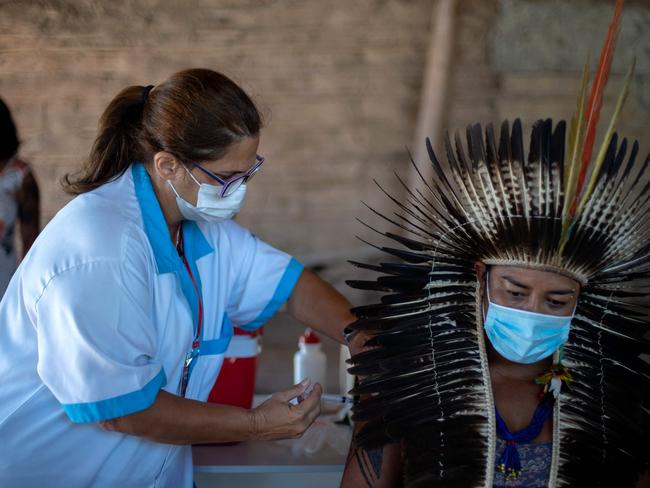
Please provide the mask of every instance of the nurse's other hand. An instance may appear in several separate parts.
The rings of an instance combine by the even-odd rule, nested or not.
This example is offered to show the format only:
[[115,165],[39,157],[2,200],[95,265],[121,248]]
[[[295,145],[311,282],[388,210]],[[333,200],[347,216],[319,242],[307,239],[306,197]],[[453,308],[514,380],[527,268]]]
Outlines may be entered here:
[[320,399],[322,392],[322,387],[317,383],[308,395],[297,405],[289,404],[290,400],[303,394],[309,386],[309,381],[304,381],[285,391],[276,393],[260,405],[251,411],[251,429],[255,440],[271,440],[301,437],[306,430],[320,414]]

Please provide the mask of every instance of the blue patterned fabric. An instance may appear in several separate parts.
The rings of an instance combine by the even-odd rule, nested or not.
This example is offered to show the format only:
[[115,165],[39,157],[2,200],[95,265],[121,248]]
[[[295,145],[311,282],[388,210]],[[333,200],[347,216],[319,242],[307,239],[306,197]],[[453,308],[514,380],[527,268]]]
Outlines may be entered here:
[[[493,488],[502,488],[519,487],[534,488],[547,487],[551,462],[552,446],[552,442],[543,442],[541,443],[527,443],[517,444],[517,448],[523,470],[522,474],[517,478],[513,480],[506,480],[506,477],[495,467],[495,472],[493,484]],[[506,442],[497,437],[495,459],[499,459],[506,448]]]
[[506,446],[503,452],[497,461],[497,469],[506,475],[507,479],[513,479],[519,476],[522,472],[523,466],[521,462],[517,446],[531,442],[538,437],[545,423],[552,415],[553,398],[549,392],[537,407],[530,423],[527,427],[515,432],[511,432],[495,406],[496,429],[498,437],[506,442]]

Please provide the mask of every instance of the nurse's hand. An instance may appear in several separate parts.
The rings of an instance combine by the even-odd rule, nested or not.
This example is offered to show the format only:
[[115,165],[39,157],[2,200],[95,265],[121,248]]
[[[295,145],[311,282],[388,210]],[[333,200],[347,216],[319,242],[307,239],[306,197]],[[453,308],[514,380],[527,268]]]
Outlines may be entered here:
[[288,390],[276,393],[263,403],[251,411],[252,430],[254,434],[254,438],[260,440],[271,440],[293,438],[297,438],[301,436],[320,414],[320,399],[322,392],[322,387],[317,383],[308,395],[298,405],[293,405],[288,402],[292,399],[301,396],[309,388],[309,381],[305,380]]

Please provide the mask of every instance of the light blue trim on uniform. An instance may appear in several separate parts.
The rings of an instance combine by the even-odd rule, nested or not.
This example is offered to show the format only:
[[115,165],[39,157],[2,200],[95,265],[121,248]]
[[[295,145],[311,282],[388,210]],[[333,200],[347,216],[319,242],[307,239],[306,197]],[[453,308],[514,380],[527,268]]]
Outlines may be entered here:
[[[202,257],[214,251],[199,228],[196,222],[184,220],[182,226],[185,256],[199,291],[202,301],[203,299],[201,278],[196,265],[196,261]],[[196,299],[196,294],[190,277],[186,275],[187,281],[181,279],[181,283],[185,295],[192,307],[194,324],[198,324],[198,302]],[[202,340],[204,328],[203,326],[199,340]],[[183,275],[187,274],[183,264]]]
[[145,231],[153,250],[157,266],[157,270],[159,274],[167,273],[177,271],[180,263],[180,260],[169,235],[169,231],[160,206],[147,171],[142,163],[134,163],[132,166],[132,174],[134,182],[135,191],[141,210]]
[[65,412],[71,421],[77,423],[94,422],[112,419],[140,411],[150,407],[154,402],[159,390],[167,384],[167,379],[164,370],[162,367],[158,374],[143,387],[142,389],[119,396],[96,402],[69,404],[63,404],[62,406]]
[[188,259],[194,262],[203,257],[215,251],[214,250],[201,231],[197,223],[193,221],[185,220],[183,223],[183,231],[186,255]]
[[278,284],[272,298],[256,319],[249,323],[239,327],[243,330],[250,331],[256,330],[275,314],[278,310],[287,300],[290,296],[305,266],[294,258],[291,259],[285,270],[283,275]]
[[[159,274],[171,272],[175,272],[179,279],[182,292],[186,299],[191,311],[194,337],[197,331],[199,310],[199,304],[192,280],[169,236],[169,231],[149,176],[143,164],[136,161],[132,166],[132,172],[136,196],[140,205],[144,224],[144,228],[153,250]],[[183,239],[185,256],[197,286],[199,295],[203,301],[201,279],[195,261],[214,251],[196,223],[185,219],[182,224]],[[190,363],[189,375],[191,375],[196,361]],[[204,326],[200,334],[199,341],[203,338]],[[200,346],[198,351],[191,351],[195,354],[200,354]]]
[[228,315],[224,313],[222,326],[221,328],[220,337],[217,339],[202,341],[200,347],[200,356],[223,354],[227,350],[234,333],[233,330],[233,326]]
[[[179,279],[182,291],[191,309],[194,330],[195,334],[198,321],[198,302],[192,281],[170,238],[168,228],[148,174],[142,163],[133,163],[132,172],[136,196],[141,208],[145,232],[152,247],[159,274],[175,272]],[[196,265],[196,260],[214,251],[209,243],[195,222],[185,220],[182,225],[185,255],[202,298],[201,280]]]

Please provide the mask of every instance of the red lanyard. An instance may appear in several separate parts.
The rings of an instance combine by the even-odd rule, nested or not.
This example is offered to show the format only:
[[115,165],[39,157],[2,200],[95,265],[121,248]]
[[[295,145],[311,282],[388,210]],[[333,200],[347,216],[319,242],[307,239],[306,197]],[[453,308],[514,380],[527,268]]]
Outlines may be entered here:
[[203,316],[203,306],[200,292],[184,253],[183,235],[182,230],[179,229],[179,237],[177,247],[178,252],[189,275],[197,296],[198,306],[198,322],[196,335],[192,344],[192,348],[195,349],[199,346],[200,341]]

